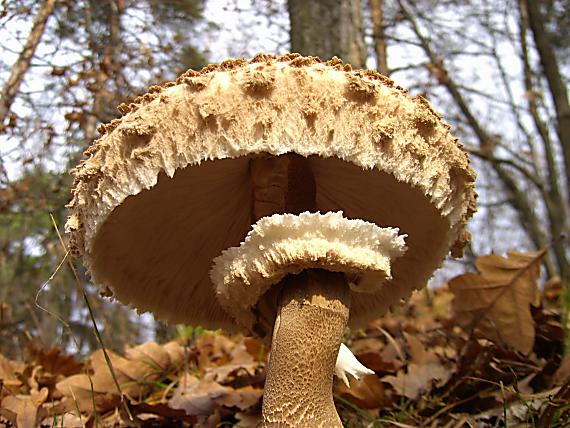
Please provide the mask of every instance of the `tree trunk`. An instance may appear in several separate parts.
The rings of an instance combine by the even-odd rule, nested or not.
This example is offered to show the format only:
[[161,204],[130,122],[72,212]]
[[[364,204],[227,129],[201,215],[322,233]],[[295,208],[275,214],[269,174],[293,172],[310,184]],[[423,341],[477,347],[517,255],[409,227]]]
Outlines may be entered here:
[[556,128],[562,150],[565,166],[565,175],[568,189],[570,189],[570,104],[566,87],[560,73],[555,51],[549,39],[548,32],[544,24],[544,18],[539,8],[539,2],[535,0],[525,0],[529,22],[540,59],[544,74],[548,83],[550,93],[556,112]]
[[[541,12],[539,3],[535,0],[524,0],[526,8],[521,6],[521,13],[527,13],[528,22],[532,31],[535,44],[538,52],[544,75],[545,75],[556,114],[556,129],[562,151],[564,161],[566,184],[566,188],[569,193],[567,197],[570,202],[570,104],[566,86],[560,73],[555,51],[550,41],[548,31],[544,22],[544,17]],[[570,333],[567,329],[570,313],[570,264],[567,257],[567,243],[568,238],[564,236],[563,224],[566,217],[564,206],[555,207],[562,219],[554,218],[554,227],[558,226],[553,232],[553,247],[557,258],[563,291],[563,300],[562,304],[563,314],[563,324],[566,328],[566,334],[565,343],[567,352],[570,347]]]
[[373,29],[373,41],[377,65],[377,70],[384,75],[389,75],[389,71],[387,61],[387,48],[383,25],[384,23],[383,13],[384,9],[383,0],[369,0]]
[[3,129],[5,120],[7,116],[25,75],[28,70],[37,47],[43,35],[47,21],[50,16],[54,11],[56,0],[45,0],[41,6],[35,18],[33,25],[23,49],[12,67],[10,75],[1,92],[2,101],[0,103],[0,133]]
[[361,11],[359,0],[322,0],[318,1],[288,0],[288,8],[290,19],[290,29],[291,51],[307,55],[317,56],[324,60],[337,56],[358,68],[364,68],[366,60],[366,49],[363,34]]

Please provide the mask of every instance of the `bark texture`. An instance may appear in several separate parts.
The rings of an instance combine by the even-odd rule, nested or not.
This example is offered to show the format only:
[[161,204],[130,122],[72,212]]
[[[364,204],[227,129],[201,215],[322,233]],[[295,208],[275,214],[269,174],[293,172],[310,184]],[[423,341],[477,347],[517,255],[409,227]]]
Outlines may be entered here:
[[366,59],[366,50],[363,35],[360,2],[356,0],[322,0],[318,1],[288,0],[288,8],[290,19],[290,29],[291,51],[300,53],[304,55],[318,56],[322,59],[328,59],[337,56],[350,63],[355,67],[364,68]]
[[[566,256],[566,242],[561,238],[564,232],[566,217],[566,208],[559,180],[559,169],[556,162],[556,152],[555,143],[551,138],[547,123],[541,117],[540,108],[537,98],[532,95],[538,92],[533,83],[533,72],[529,56],[529,51],[527,43],[527,25],[532,22],[525,1],[520,1],[520,29],[521,59],[523,63],[523,74],[528,103],[529,112],[533,120],[544,149],[546,182],[542,193],[547,209],[547,213],[551,234],[554,238],[552,246],[561,278],[564,284],[568,284],[570,277],[570,265]],[[566,148],[561,134],[559,136],[563,148],[570,149],[570,137]],[[563,85],[560,89],[564,94],[565,90]],[[566,174],[570,174],[570,170],[566,168]],[[570,134],[570,122],[567,129]],[[538,9],[533,12],[538,14]],[[558,71],[555,63],[554,68]],[[539,18],[535,15],[534,19]],[[565,105],[568,106],[568,100]]]
[[556,112],[556,126],[557,132],[562,148],[565,166],[567,183],[570,183],[570,104],[566,87],[560,72],[556,55],[544,23],[544,18],[539,8],[540,2],[533,0],[525,0],[529,23],[532,30],[534,40],[540,59],[544,74],[548,83],[550,93]]
[[30,67],[31,61],[43,35],[47,21],[50,16],[54,11],[56,0],[47,0],[42,3],[35,18],[32,28],[25,44],[11,70],[10,75],[1,92],[2,99],[0,103],[0,131],[2,127],[26,73]]
[[373,42],[377,64],[377,70],[384,75],[389,75],[389,71],[387,61],[387,48],[384,30],[384,7],[383,0],[369,0],[369,4],[373,28]]
[[332,394],[333,376],[334,368],[343,332],[349,316],[350,296],[349,287],[343,274],[319,270],[308,270],[299,275],[287,277],[283,282],[283,292],[275,325],[263,401],[263,427],[314,427],[341,428],[342,424],[335,408]]

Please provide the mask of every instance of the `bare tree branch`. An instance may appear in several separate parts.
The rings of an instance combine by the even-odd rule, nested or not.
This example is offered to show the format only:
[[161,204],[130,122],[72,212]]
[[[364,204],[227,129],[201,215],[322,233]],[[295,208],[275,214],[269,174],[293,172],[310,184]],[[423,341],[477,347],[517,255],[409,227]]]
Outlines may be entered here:
[[[410,24],[414,33],[418,39],[424,52],[434,66],[438,67],[441,74],[439,81],[446,89],[466,119],[477,139],[484,154],[488,147],[496,144],[483,126],[477,119],[456,84],[447,71],[442,61],[433,50],[430,43],[420,30],[417,22],[403,2],[399,0],[400,7],[404,15]],[[503,186],[512,197],[510,199],[513,207],[517,213],[520,222],[534,245],[538,248],[543,248],[548,244],[539,219],[536,214],[525,190],[520,188],[516,178],[498,162],[491,162],[490,164]],[[556,272],[552,259],[547,255],[544,260],[545,266],[550,276]]]
[[35,18],[33,25],[23,49],[12,67],[10,75],[1,92],[2,99],[0,103],[0,133],[5,130],[5,120],[8,114],[26,73],[30,66],[31,60],[42,38],[48,18],[51,16],[55,8],[56,0],[45,0],[42,4]]

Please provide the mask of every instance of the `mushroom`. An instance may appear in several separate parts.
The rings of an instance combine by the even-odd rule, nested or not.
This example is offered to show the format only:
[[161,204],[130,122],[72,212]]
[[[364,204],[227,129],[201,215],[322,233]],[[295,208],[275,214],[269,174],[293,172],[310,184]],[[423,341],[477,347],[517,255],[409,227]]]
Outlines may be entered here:
[[[292,53],[278,58],[262,54],[250,60],[230,60],[179,76],[176,82],[154,87],[133,103],[118,107],[125,116],[100,128],[104,135],[86,151],[86,158],[74,170],[75,180],[67,228],[73,253],[81,256],[94,282],[121,301],[170,322],[230,329],[243,328],[272,338],[263,407],[264,426],[342,426],[332,398],[332,378],[345,325],[358,326],[382,315],[389,307],[424,285],[449,251],[457,257],[470,238],[464,227],[475,210],[474,174],[467,157],[440,117],[422,97],[409,98],[406,91],[375,71],[353,70],[336,58],[326,62]],[[348,362],[344,349],[339,360]]]

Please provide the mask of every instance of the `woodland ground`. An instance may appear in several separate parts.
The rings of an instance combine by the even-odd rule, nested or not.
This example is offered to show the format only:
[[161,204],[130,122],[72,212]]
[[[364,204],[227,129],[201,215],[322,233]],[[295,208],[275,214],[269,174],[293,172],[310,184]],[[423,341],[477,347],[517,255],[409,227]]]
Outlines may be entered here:
[[[510,253],[506,259],[495,254],[477,259],[478,273],[468,273],[455,278],[438,290],[418,292],[405,304],[359,331],[347,331],[345,341],[360,361],[376,372],[346,388],[336,379],[334,393],[338,411],[346,427],[570,427],[570,357],[563,357],[563,330],[560,318],[560,285],[556,278],[545,284],[540,283],[538,267],[545,253],[541,251],[530,253]],[[58,349],[40,349],[28,346],[25,361],[13,361],[0,356],[0,427],[161,427],[255,427],[259,424],[265,369],[268,359],[267,346],[257,339],[240,335],[229,336],[188,326],[177,340],[162,344],[151,342],[127,348],[122,355],[98,349],[82,362]]]

